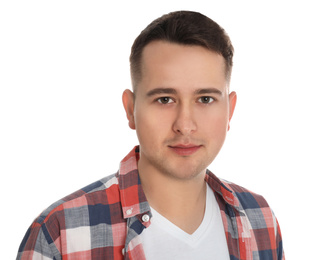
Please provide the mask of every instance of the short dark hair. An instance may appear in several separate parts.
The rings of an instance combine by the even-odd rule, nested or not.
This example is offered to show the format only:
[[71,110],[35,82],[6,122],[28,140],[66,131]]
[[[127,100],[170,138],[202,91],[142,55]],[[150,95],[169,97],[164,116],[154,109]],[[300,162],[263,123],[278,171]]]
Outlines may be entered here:
[[142,76],[141,66],[142,54],[144,47],[152,41],[161,40],[177,44],[201,46],[217,53],[223,56],[225,61],[225,75],[228,81],[230,79],[233,63],[232,61],[234,49],[227,33],[214,21],[200,13],[189,11],[177,11],[166,14],[150,23],[140,34],[135,40],[131,49],[130,62],[130,66],[133,89],[134,91]]

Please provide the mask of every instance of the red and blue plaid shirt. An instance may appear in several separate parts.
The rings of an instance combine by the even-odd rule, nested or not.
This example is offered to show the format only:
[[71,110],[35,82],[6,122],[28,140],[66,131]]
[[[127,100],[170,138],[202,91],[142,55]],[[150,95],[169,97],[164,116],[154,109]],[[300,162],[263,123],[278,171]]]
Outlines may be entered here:
[[[143,260],[145,257],[140,235],[151,223],[151,212],[140,182],[137,167],[137,162],[139,158],[139,150],[136,146],[121,162],[119,172],[92,184],[56,202],[46,210],[36,219],[28,230],[20,246],[17,259],[28,260],[65,259],[69,260],[78,259],[124,259]],[[284,259],[280,229],[278,223],[266,201],[261,197],[239,186],[220,180],[208,170],[205,179],[214,192],[219,205],[226,236],[229,253],[231,260],[258,259]]]

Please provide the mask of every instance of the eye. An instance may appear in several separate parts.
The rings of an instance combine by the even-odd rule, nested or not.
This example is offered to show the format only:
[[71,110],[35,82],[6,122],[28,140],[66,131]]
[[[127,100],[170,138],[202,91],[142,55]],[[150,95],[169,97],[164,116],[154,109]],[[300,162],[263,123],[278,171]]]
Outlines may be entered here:
[[206,96],[202,96],[204,97],[200,97],[198,100],[199,102],[205,104],[209,104],[215,101],[216,100],[212,97]]
[[161,97],[157,99],[157,103],[158,102],[162,104],[168,104],[173,102],[172,98],[168,97]]

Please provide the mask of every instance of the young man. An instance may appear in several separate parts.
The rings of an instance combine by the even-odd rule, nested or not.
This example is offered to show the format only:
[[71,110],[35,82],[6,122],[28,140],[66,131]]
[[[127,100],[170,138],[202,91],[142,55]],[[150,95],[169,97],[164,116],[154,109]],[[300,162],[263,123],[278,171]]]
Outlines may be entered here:
[[125,90],[123,94],[123,102],[130,128],[135,129],[139,140],[139,146],[135,147],[121,162],[119,172],[90,185],[55,203],[40,215],[31,226],[21,244],[17,259],[235,259],[284,259],[280,230],[277,221],[267,203],[262,197],[234,184],[220,180],[207,169],[222,147],[236,103],[236,92],[228,93],[232,66],[233,48],[229,38],[222,28],[210,19],[198,13],[190,12],[174,12],[155,20],[138,36],[133,45],[130,59],[133,91]]

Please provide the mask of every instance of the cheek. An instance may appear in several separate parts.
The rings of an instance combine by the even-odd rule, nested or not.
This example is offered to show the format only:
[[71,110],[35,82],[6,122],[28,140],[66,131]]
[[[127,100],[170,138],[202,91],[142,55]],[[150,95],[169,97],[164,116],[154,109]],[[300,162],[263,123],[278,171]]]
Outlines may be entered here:
[[169,124],[169,119],[163,112],[159,113],[150,109],[146,108],[142,109],[136,109],[135,115],[135,119],[136,129],[137,135],[140,142],[147,141],[153,143],[162,138],[165,137],[165,133],[167,132],[167,128]]
[[201,124],[203,127],[203,131],[207,137],[211,138],[213,140],[220,139],[224,139],[226,135],[227,131],[228,123],[227,117],[224,115],[221,114],[217,115],[212,115],[207,118],[207,117],[203,120]]

